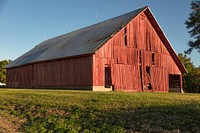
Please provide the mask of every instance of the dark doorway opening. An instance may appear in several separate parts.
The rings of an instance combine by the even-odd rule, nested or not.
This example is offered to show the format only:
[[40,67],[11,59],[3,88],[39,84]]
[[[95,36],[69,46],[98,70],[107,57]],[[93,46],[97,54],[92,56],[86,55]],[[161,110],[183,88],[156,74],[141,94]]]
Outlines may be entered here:
[[105,67],[105,88],[110,88],[112,84],[111,81],[111,68],[109,67]]
[[150,82],[148,85],[148,90],[151,91],[152,90],[152,86]]
[[181,90],[181,84],[180,79],[180,75],[177,75],[169,74],[169,91],[172,92],[180,92]]
[[152,91],[153,90],[152,85],[152,81],[151,77],[152,79],[151,74],[151,68],[148,66],[146,66],[146,74],[147,78],[146,76],[147,80],[147,87],[148,91]]

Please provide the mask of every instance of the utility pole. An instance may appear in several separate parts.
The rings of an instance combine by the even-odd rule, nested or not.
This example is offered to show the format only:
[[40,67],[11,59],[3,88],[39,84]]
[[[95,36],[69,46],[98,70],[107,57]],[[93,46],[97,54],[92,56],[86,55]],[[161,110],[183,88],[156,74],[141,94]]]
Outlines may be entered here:
[[97,9],[96,14],[96,23],[98,23],[98,21],[99,13]]
[[139,0],[138,8],[139,7],[140,9],[141,5],[141,0]]
[[67,22],[66,24],[66,34],[68,31],[68,26],[69,26]]
[[48,38],[46,37],[47,35],[45,31],[44,34],[45,40]]

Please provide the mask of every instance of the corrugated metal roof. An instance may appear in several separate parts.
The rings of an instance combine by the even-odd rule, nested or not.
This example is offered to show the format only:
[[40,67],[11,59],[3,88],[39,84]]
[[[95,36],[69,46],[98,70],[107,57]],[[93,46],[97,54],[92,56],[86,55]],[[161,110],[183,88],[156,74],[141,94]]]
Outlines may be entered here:
[[91,54],[93,53],[100,47],[114,34],[121,29],[131,20],[148,7],[144,7],[139,9],[138,9],[129,13],[113,18],[96,24],[80,29],[63,35],[47,40],[41,43],[23,55],[18,58],[10,64],[5,67],[8,68],[15,67],[35,62],[49,60],[67,57],[75,56],[80,55]]

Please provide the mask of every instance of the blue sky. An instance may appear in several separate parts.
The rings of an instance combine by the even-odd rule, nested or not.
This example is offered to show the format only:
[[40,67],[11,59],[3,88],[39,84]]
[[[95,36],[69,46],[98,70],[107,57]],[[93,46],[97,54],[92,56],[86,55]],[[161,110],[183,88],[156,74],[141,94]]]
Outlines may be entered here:
[[[114,17],[118,16],[144,6],[149,6],[164,32],[171,43],[176,53],[182,53],[189,47],[185,44],[190,40],[190,36],[187,32],[186,27],[184,23],[188,16],[190,12],[190,0],[0,0],[0,60],[9,59],[13,60],[33,48],[33,47],[46,39],[54,37],[98,22]],[[196,67],[200,65],[199,53],[195,51],[188,57],[191,57],[193,62]]]

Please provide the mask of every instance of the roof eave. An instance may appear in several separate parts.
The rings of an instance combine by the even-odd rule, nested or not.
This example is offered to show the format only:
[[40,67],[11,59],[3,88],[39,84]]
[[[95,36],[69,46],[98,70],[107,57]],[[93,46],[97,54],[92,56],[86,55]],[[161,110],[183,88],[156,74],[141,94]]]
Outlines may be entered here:
[[53,59],[46,60],[36,61],[25,64],[18,65],[11,67],[5,67],[5,69],[9,69],[21,67],[30,65],[35,64],[47,62],[54,61],[59,61],[68,59],[72,59],[77,58],[90,56],[94,54],[95,53],[87,53],[89,54],[76,55],[72,56],[64,57]]
[[145,9],[145,13],[147,16],[151,21],[150,21],[156,31],[163,42],[165,46],[174,60],[178,67],[182,73],[187,73],[187,71],[185,67],[181,62],[177,55],[176,54],[176,53],[170,42],[165,34],[162,29],[158,22],[151,11],[149,7],[148,7]]

